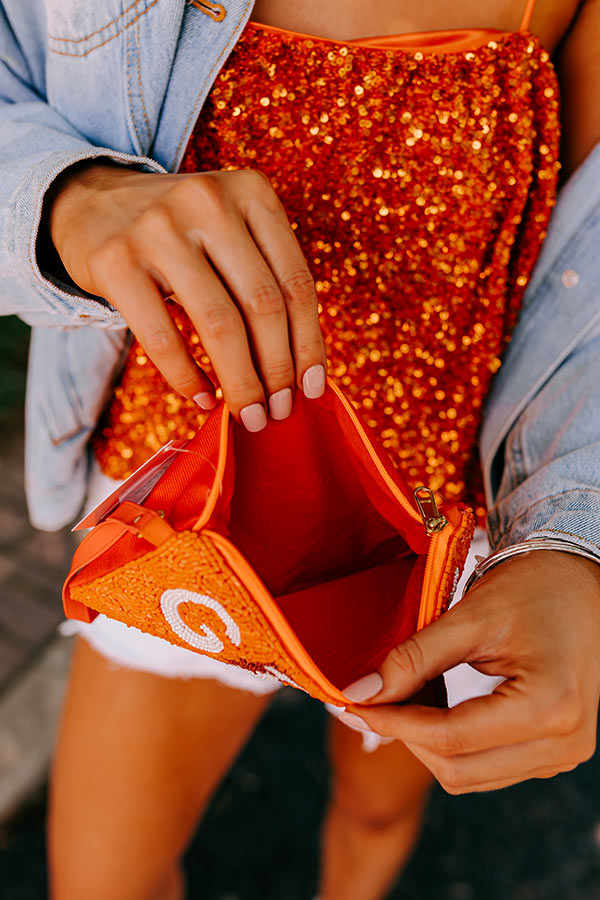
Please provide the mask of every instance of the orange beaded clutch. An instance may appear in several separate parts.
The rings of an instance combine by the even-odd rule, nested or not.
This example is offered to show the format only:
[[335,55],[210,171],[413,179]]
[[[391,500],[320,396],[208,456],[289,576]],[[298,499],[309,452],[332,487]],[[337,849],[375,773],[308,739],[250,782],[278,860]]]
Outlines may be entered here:
[[190,442],[163,450],[141,480],[137,472],[100,509],[101,518],[76,551],[63,594],[66,616],[90,622],[99,612],[194,651],[298,687],[324,701],[345,706],[344,686],[377,669],[391,648],[437,618],[446,609],[463,566],[473,531],[472,511],[457,504],[446,504],[428,488],[409,493],[385,453],[377,448],[349,400],[330,380],[322,398],[308,400],[298,391],[290,418],[270,422],[263,431],[251,434],[233,420],[222,402]]

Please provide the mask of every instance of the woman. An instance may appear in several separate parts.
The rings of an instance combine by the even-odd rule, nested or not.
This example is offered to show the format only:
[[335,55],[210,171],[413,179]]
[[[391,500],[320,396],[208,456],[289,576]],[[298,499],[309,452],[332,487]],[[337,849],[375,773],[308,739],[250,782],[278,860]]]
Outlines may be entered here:
[[[41,325],[127,324],[136,336],[94,447],[104,477],[121,477],[174,430],[195,428],[215,402],[211,369],[234,415],[252,432],[289,415],[295,389],[315,398],[323,391],[326,365],[365,412],[408,479],[422,479],[483,509],[475,456],[481,405],[516,320],[544,235],[556,185],[559,130],[556,83],[548,52],[559,62],[563,87],[563,172],[573,172],[600,138],[598,41],[599,1],[552,3],[425,4],[306,3],[293,9],[282,1],[101,4],[85,11],[77,3],[32,2],[33,16],[26,18],[21,4],[4,3],[2,20],[5,163],[2,182],[8,233],[3,271],[18,300],[4,306]],[[597,564],[571,554],[566,540],[560,552],[539,551],[495,569],[441,625],[451,636],[436,628],[392,655],[381,671],[345,693],[357,702],[409,696],[424,679],[463,659],[513,680],[486,700],[465,704],[479,720],[446,731],[446,719],[424,710],[374,709],[349,722],[402,738],[365,755],[359,735],[335,720],[330,728],[334,786],[324,831],[321,891],[326,900],[383,898],[415,841],[432,770],[449,790],[480,789],[556,771],[589,756],[600,679],[594,645],[599,632]],[[53,897],[178,898],[185,894],[178,861],[199,816],[268,701],[264,688],[149,642],[140,643],[105,622],[83,634],[76,651],[53,773],[50,849]],[[76,463],[70,485],[65,473],[94,429],[102,393],[123,346],[120,332],[59,332],[65,354],[49,368],[40,364],[57,334],[37,331],[33,342],[30,433],[41,439],[29,462],[30,501],[43,524],[58,525],[81,497],[84,464]],[[41,461],[44,442],[64,452],[54,483]],[[582,676],[568,683],[557,705],[549,665]],[[62,403],[43,385],[68,360]],[[567,626],[557,613],[564,589],[581,610]],[[515,715],[514,685],[525,670],[526,699]],[[551,745],[554,754],[543,766],[530,761]],[[555,747],[554,735],[569,736],[568,752]],[[579,705],[573,703],[580,680],[589,686]]]

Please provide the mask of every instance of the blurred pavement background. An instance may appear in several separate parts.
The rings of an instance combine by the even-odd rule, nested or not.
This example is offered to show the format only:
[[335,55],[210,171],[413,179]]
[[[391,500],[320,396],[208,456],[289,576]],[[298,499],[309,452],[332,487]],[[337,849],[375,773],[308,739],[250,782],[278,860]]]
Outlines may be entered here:
[[[40,534],[28,526],[22,487],[22,410],[27,329],[15,319],[1,319],[0,324],[0,666],[0,900],[43,900],[47,896],[44,850],[45,779],[53,732],[68,663],[69,642],[56,637],[55,628],[62,618],[59,590],[74,546],[70,533]],[[432,794],[424,831],[413,860],[392,894],[392,900],[598,900],[600,896],[600,759],[600,754],[574,772],[548,781],[532,782],[492,794],[453,798],[437,788]],[[319,824],[329,787],[325,747],[326,717],[321,706],[295,691],[285,690],[278,696],[219,792],[186,857],[191,900],[311,900],[315,890]]]

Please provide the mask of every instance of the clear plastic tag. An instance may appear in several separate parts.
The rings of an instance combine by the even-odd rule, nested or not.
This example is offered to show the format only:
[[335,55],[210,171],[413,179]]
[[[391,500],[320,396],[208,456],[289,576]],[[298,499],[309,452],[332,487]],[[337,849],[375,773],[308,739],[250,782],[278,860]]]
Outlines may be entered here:
[[168,469],[178,453],[186,451],[189,440],[172,440],[165,445],[145,463],[136,470],[132,475],[73,527],[71,531],[76,531],[91,528],[104,520],[123,502],[128,501],[139,504],[144,502],[160,479]]

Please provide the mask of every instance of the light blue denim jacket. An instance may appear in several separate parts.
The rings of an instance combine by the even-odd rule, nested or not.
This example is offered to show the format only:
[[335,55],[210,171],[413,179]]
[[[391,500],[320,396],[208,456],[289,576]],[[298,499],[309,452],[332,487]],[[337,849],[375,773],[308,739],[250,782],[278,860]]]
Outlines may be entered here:
[[[86,446],[123,355],[127,333],[122,319],[110,305],[45,277],[36,261],[36,239],[45,191],[60,172],[78,160],[102,155],[158,172],[176,171],[199,111],[218,72],[250,15],[253,0],[224,0],[224,19],[215,21],[197,0],[5,0],[0,6],[0,313],[18,315],[33,326],[27,400],[26,480],[31,519],[40,528],[55,529],[73,520],[84,497],[88,465]],[[533,537],[564,537],[600,556],[600,156],[599,146],[562,190],[545,246],[529,287],[518,326],[488,401],[481,439],[481,452],[490,509],[489,532],[493,546],[502,547]]]

